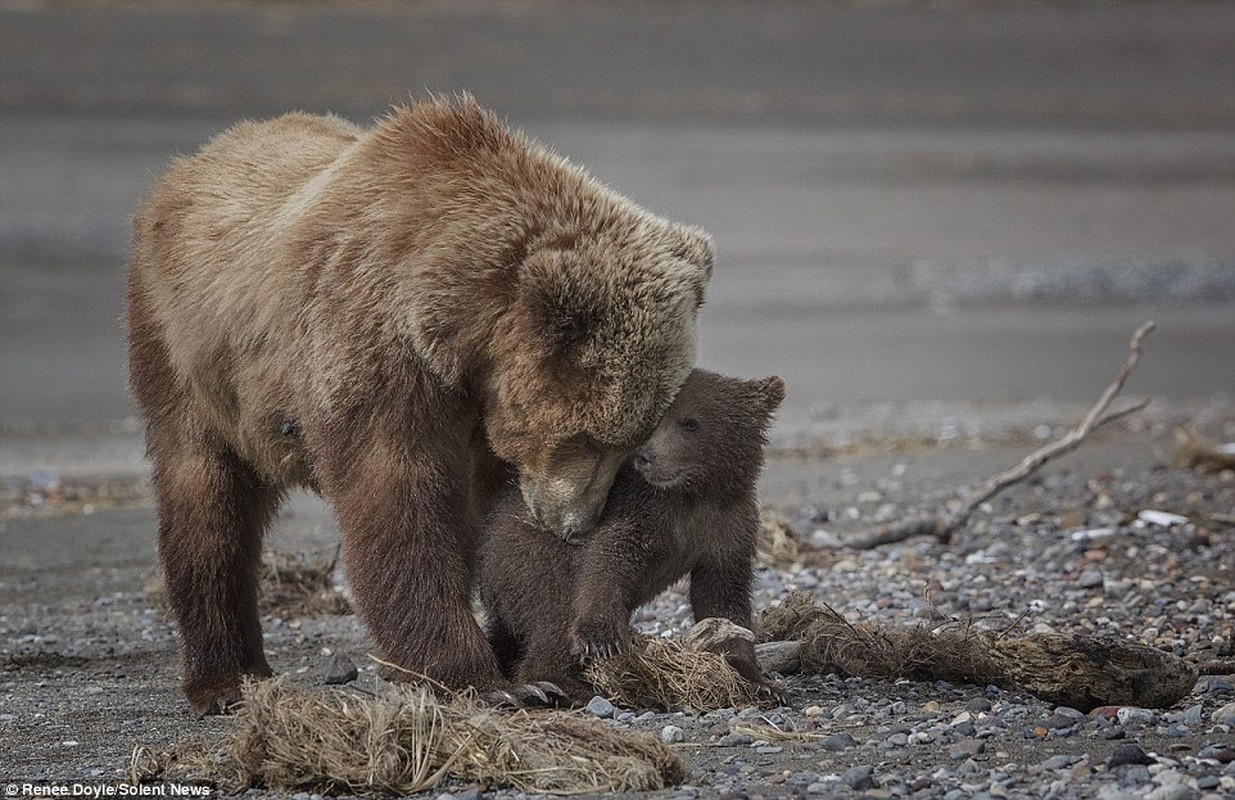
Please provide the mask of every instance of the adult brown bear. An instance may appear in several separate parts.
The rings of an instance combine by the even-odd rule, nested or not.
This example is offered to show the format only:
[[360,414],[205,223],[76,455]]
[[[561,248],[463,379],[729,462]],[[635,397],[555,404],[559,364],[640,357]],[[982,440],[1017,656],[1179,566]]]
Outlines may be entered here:
[[289,486],[311,486],[332,503],[341,528],[344,562],[360,615],[387,660],[451,686],[507,687],[469,604],[476,531],[495,491],[516,472],[526,503],[542,526],[566,537],[593,526],[624,454],[647,437],[690,370],[695,352],[695,319],[712,266],[708,236],[651,214],[592,180],[584,171],[506,127],[469,97],[412,104],[363,129],[338,118],[298,114],[238,125],[169,169],[136,215],[128,294],[131,385],[146,422],[158,506],[160,555],[167,591],[181,630],[184,692],[197,712],[217,711],[236,699],[243,675],[268,675],[256,605],[256,575],[262,534]]

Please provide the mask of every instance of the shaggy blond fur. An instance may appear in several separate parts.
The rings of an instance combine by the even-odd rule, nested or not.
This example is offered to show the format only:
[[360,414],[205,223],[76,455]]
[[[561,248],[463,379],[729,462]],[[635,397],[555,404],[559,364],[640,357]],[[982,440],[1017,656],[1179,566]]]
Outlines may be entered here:
[[474,531],[494,492],[516,469],[525,500],[541,524],[566,536],[591,528],[624,453],[649,433],[694,362],[694,320],[712,267],[707,235],[650,214],[520,134],[466,97],[399,108],[367,130],[338,118],[291,114],[268,122],[240,124],[167,171],[136,216],[129,296],[130,381],[144,415],[160,515],[160,555],[184,641],[185,689],[199,711],[234,699],[242,674],[267,675],[254,597],[260,537],[287,486],[313,486],[334,504],[343,534],[343,556],[360,613],[388,660],[451,685],[501,686],[496,663],[467,609]]

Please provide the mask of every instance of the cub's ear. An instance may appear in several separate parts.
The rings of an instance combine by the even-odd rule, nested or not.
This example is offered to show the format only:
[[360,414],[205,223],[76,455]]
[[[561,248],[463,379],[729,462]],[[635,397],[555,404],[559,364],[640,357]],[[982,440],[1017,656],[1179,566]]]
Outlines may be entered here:
[[594,334],[604,314],[604,305],[594,288],[579,279],[570,262],[571,255],[558,250],[540,250],[529,255],[521,267],[518,291],[518,303],[522,312],[526,335],[539,344],[550,356],[563,361],[572,361],[575,354]]
[[690,272],[687,278],[695,294],[697,305],[702,305],[707,284],[711,276],[713,265],[713,247],[711,237],[699,227],[676,225],[670,231],[670,254],[687,263]]
[[770,376],[754,382],[756,394],[762,403],[767,414],[771,414],[779,408],[785,396],[785,382],[778,376]]

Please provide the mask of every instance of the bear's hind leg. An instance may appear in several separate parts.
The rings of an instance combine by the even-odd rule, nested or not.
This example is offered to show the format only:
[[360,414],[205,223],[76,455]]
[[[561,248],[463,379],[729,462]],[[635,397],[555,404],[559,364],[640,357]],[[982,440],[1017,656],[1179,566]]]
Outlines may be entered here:
[[154,451],[154,478],[159,514],[159,553],[168,597],[180,627],[184,692],[195,712],[202,714],[222,712],[239,699],[241,680],[246,676],[268,677],[273,674],[264,656],[257,604],[257,586],[262,534],[278,506],[281,493],[261,480],[254,471],[227,450],[180,447],[173,453]]

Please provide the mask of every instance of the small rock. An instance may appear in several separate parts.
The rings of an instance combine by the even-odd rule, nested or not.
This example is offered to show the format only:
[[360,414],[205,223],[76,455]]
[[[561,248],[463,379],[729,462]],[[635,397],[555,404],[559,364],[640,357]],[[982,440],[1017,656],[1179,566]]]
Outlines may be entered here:
[[1144,795],[1144,800],[1194,800],[1201,795],[1198,790],[1184,783],[1176,783],[1158,787]]
[[605,719],[612,718],[616,711],[614,705],[607,699],[599,695],[595,695],[586,705],[586,711],[595,717]]
[[1125,725],[1134,724],[1147,725],[1152,724],[1157,720],[1157,715],[1153,710],[1131,706],[1126,706],[1119,709],[1117,713],[1117,718],[1120,724]]
[[819,748],[831,752],[837,752],[845,750],[859,745],[858,741],[852,736],[846,733],[830,735],[819,742]]
[[1216,743],[1207,743],[1198,753],[1198,757],[1216,760],[1222,764],[1229,764],[1235,761],[1235,749]]
[[1115,749],[1107,761],[1108,768],[1112,769],[1129,764],[1140,765],[1149,765],[1155,763],[1154,759],[1149,756],[1138,744],[1123,744]]
[[873,776],[874,767],[870,765],[857,765],[848,770],[840,776],[840,783],[856,791],[862,791],[876,788],[876,783]]
[[959,742],[948,749],[948,757],[953,760],[962,761],[972,758],[985,752],[986,748],[986,744],[983,740],[971,739]]
[[725,618],[717,617],[708,617],[698,621],[682,636],[682,644],[687,647],[698,650],[711,650],[723,643],[733,639],[743,639],[754,643],[755,637],[752,631]]
[[1049,770],[1058,770],[1067,768],[1082,760],[1083,756],[1079,756],[1067,754],[1058,754],[1050,757],[1041,763],[1043,768]]
[[667,725],[662,728],[660,735],[661,740],[667,744],[679,743],[685,741],[685,735],[684,731],[681,727],[674,725]]
[[1095,588],[1103,586],[1104,582],[1104,577],[1101,570],[1093,569],[1086,569],[1079,575],[1078,584],[1081,588]]
[[965,706],[966,710],[973,713],[982,713],[991,711],[992,705],[989,699],[978,696],[970,699]]
[[358,669],[354,662],[344,653],[337,652],[332,657],[327,668],[324,681],[328,685],[340,685],[349,683],[358,679]]
[[756,753],[762,755],[774,755],[783,752],[784,748],[781,746],[776,746],[769,745],[765,746],[760,746],[754,749]]
[[751,736],[745,734],[735,733],[730,733],[721,737],[717,742],[717,746],[728,747],[746,745],[752,744],[753,740]]
[[1211,720],[1216,724],[1235,725],[1235,702],[1231,702],[1219,708],[1212,713]]

